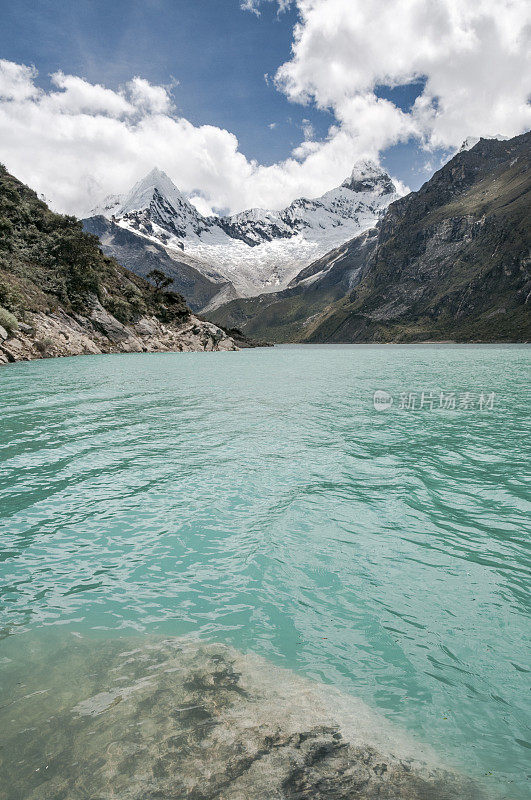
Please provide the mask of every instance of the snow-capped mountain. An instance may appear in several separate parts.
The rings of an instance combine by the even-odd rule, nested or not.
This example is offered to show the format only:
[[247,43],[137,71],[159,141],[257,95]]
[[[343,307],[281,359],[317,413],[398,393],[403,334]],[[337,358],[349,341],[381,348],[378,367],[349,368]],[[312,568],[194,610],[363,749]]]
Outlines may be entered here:
[[165,247],[168,251],[193,258],[194,266],[200,269],[204,263],[205,274],[211,276],[213,271],[232,284],[239,296],[250,296],[283,288],[306,266],[324,254],[374,225],[390,203],[400,197],[389,175],[372,161],[364,160],[355,165],[350,177],[340,186],[315,199],[298,199],[282,211],[254,209],[227,217],[202,216],[177,188],[166,174],[158,169],[153,170],[133,187],[130,193],[122,197],[110,196],[91,214],[105,216],[121,227]]
[[204,229],[200,221],[204,219],[195,208],[190,204],[165,173],[155,167],[150,173],[137,183],[126,196],[110,195],[102,204],[91,212],[91,216],[101,215],[112,219],[123,227],[157,240],[160,243],[183,249],[181,242],[190,237],[197,237]]
[[474,136],[470,136],[465,139],[460,148],[458,152],[460,153],[471,149],[480,142],[481,138],[500,141],[508,141],[509,137],[499,134],[495,135],[489,135],[482,137]]

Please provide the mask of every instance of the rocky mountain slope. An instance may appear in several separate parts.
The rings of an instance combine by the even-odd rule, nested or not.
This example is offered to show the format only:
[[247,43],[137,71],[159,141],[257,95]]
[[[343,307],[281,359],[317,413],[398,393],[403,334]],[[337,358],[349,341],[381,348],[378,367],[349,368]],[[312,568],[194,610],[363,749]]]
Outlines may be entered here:
[[209,319],[247,331],[247,335],[252,335],[256,332],[267,336],[270,341],[279,343],[284,342],[304,341],[306,335],[325,308],[340,300],[361,281],[368,268],[369,256],[373,251],[377,238],[376,228],[372,228],[316,261],[304,270],[282,292],[262,294],[251,298],[238,298],[208,312]]
[[75,218],[52,213],[36,194],[0,166],[0,363],[35,358],[108,352],[131,352],[177,350],[228,350],[239,349],[235,339],[216,325],[194,317],[180,295],[151,285],[102,253],[97,238],[83,232],[81,224]]
[[[210,297],[203,308],[212,308],[235,296],[252,296],[262,292],[283,289],[302,268],[330,250],[374,225],[389,204],[399,196],[388,174],[371,161],[362,161],[355,165],[351,175],[341,186],[316,199],[298,199],[281,212],[255,209],[226,217],[204,217],[187,200],[164,173],[155,168],[123,198],[109,197],[84,223],[87,229],[100,235],[104,250],[135,271],[142,269],[142,259],[147,242],[162,247],[176,266],[166,263],[169,275],[175,275],[176,285],[191,303],[197,304],[205,297],[204,287],[187,287],[190,266],[218,286],[218,295]],[[135,243],[141,255],[132,255],[132,238],[125,244],[118,240],[117,227],[143,238]],[[106,227],[101,221],[101,216],[110,221]],[[185,269],[181,266],[184,261],[189,266]]]
[[172,290],[183,295],[192,311],[197,312],[210,305],[215,297],[220,302],[226,302],[237,296],[234,287],[219,274],[184,254],[181,250],[166,248],[163,244],[141,235],[108,219],[101,214],[83,221],[84,231],[98,236],[102,248],[107,255],[112,257],[137,275],[145,277],[154,269],[162,270],[172,281]]
[[437,172],[421,189],[391,204],[376,228],[326,255],[301,272],[285,291],[245,300],[240,298],[221,307],[210,316],[219,323],[237,325],[249,333],[264,335],[274,341],[324,342],[453,340],[460,341],[527,341],[531,340],[530,291],[530,133],[505,141],[482,139],[470,149],[464,149]]

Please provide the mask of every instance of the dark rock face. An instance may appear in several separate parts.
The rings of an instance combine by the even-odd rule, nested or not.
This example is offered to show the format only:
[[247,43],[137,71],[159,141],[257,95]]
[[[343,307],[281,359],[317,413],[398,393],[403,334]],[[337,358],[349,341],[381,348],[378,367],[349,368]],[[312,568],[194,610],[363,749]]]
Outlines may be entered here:
[[507,141],[481,140],[471,150],[460,152],[419,190],[392,203],[376,228],[335,249],[300,272],[284,292],[231,302],[218,308],[211,318],[223,324],[238,324],[244,331],[279,341],[344,342],[444,340],[469,341],[529,341],[531,337],[531,275],[530,170],[531,133]]
[[253,800],[274,798],[300,800],[481,800],[481,790],[470,780],[449,770],[422,762],[402,733],[371,712],[363,703],[227,647],[181,640],[137,640],[83,641],[46,647],[46,655],[33,645],[24,654],[24,686],[17,682],[18,669],[6,683],[9,704],[0,708],[2,754],[0,800],[54,800],[92,798],[103,800]]
[[[154,269],[158,269],[172,279],[172,289],[186,297],[187,302],[192,311],[199,311],[209,304],[219,293],[226,293],[233,287],[224,279],[213,272],[210,278],[180,257],[178,253],[170,254],[162,244],[146,240],[143,236],[119,226],[101,215],[83,220],[84,230],[97,236],[100,240],[102,249],[105,254],[115,259],[137,275],[144,278]],[[149,235],[151,222],[145,213],[143,221],[139,213],[135,219],[139,232]]]
[[379,190],[382,195],[386,195],[393,194],[396,190],[395,186],[388,175],[383,172],[379,175],[362,179],[356,179],[352,178],[346,181],[342,185],[345,187],[350,189],[355,192],[365,192]]
[[529,214],[531,137],[529,133],[508,141],[482,140],[471,150],[459,153],[419,190],[393,203],[378,226],[378,243],[368,265],[366,276],[355,298],[344,298],[317,324],[307,341],[407,341],[450,338],[460,341],[528,341],[531,337],[531,317],[528,301],[531,290],[531,230]]
[[[234,222],[229,218],[220,218],[218,225],[226,234],[232,238],[241,240],[250,247],[254,247],[264,242],[268,242],[278,239],[288,239],[296,235],[298,231],[295,227],[282,227],[278,224],[270,222],[250,221]],[[279,217],[285,225],[289,224],[279,214]]]

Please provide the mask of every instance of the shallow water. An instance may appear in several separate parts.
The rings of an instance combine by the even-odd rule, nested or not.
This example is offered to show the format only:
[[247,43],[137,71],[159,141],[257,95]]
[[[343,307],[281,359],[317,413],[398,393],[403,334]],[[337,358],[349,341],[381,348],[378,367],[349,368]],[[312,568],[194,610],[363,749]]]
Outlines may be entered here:
[[[34,640],[33,659],[47,664],[55,679],[73,668],[75,633],[95,640],[152,635],[192,636],[227,644],[357,697],[416,738],[433,746],[440,759],[484,780],[494,792],[508,798],[525,798],[529,748],[528,710],[529,506],[526,502],[529,351],[526,347],[396,346],[281,347],[236,353],[99,356],[11,365],[0,372],[1,431],[0,625],[6,635],[0,647],[5,702],[17,681],[38,692],[41,672],[21,654]],[[456,392],[458,405],[475,401],[471,409],[438,409],[440,392]],[[379,388],[392,394],[395,403],[387,412],[373,409],[373,392]],[[416,393],[416,409],[399,409],[400,393]],[[480,392],[495,393],[493,408],[479,408]],[[434,407],[418,408],[421,392],[433,392]]]

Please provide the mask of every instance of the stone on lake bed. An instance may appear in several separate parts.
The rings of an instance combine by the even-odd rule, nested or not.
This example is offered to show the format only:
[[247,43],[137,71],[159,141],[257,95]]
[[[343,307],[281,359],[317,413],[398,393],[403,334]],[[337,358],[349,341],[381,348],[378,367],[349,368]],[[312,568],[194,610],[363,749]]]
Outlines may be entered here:
[[373,800],[479,800],[485,796],[475,782],[439,764],[434,754],[421,747],[357,699],[276,666],[255,655],[243,654],[228,646],[188,639],[136,638],[95,639],[66,637],[51,645],[31,638],[22,653],[8,665],[0,714],[0,800],[74,800],[91,797],[100,800],[185,800]]

